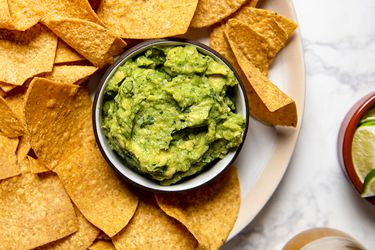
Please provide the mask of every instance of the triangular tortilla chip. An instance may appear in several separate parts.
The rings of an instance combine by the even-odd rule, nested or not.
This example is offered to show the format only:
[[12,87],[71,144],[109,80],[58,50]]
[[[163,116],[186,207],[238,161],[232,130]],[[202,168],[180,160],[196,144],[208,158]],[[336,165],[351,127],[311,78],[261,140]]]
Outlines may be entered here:
[[41,78],[34,78],[29,87],[26,98],[25,115],[30,138],[30,144],[39,159],[43,161],[48,168],[52,169],[63,161],[80,147],[82,143],[88,137],[81,131],[85,131],[86,121],[91,115],[91,100],[86,90],[75,85],[55,83],[49,80]]
[[247,2],[247,0],[199,0],[194,16],[191,22],[191,27],[198,28],[207,27],[214,24],[219,22],[233,13],[238,10],[241,6]]
[[0,30],[0,68],[2,69],[0,72],[0,81],[3,82],[14,85],[22,85],[29,78],[41,73],[52,71],[57,43],[57,37],[41,25],[37,25],[24,32],[11,31],[5,30]]
[[0,180],[15,176],[21,174],[21,170],[17,164],[16,151],[18,143],[18,138],[11,139],[7,137],[0,135]]
[[98,68],[93,66],[68,65],[63,65],[59,66],[54,66],[53,71],[50,73],[45,75],[44,77],[48,79],[57,83],[73,84],[77,84],[78,85],[82,83],[98,70]]
[[130,0],[107,0],[102,2],[98,10],[98,15],[111,30],[116,34],[124,38],[140,39],[161,38],[173,36],[186,33],[197,6],[198,0],[181,0],[177,1],[173,0],[150,0],[146,1]]
[[88,220],[111,237],[121,231],[128,223],[134,214],[138,204],[138,197],[131,192],[126,184],[122,182],[119,178],[107,164],[101,155],[99,149],[92,144],[88,143],[75,153],[65,162],[60,165],[54,170],[58,175],[72,200],[85,217]]
[[179,222],[165,214],[158,206],[152,193],[141,193],[139,204],[135,214],[130,223],[118,234],[113,239],[113,243],[117,250],[138,249],[170,250],[175,249],[189,249],[194,250],[197,246],[197,241],[185,227]]
[[198,241],[200,249],[219,249],[227,238],[235,223],[240,205],[240,187],[236,169],[235,167],[231,167],[229,170],[219,177],[213,182],[205,186],[195,190],[189,191],[179,194],[156,194],[157,201],[161,209],[170,216],[176,219],[186,226],[189,231],[193,234]]
[[56,51],[55,64],[61,64],[77,62],[85,61],[86,59],[80,55],[65,43],[61,40],[59,40],[58,43],[57,49]]
[[88,248],[90,250],[116,250],[116,249],[112,243],[113,242],[110,242],[102,240],[97,240],[99,241],[93,242],[95,243]]
[[257,68],[250,62],[245,57],[235,43],[229,40],[230,45],[236,57],[237,61],[246,77],[246,81],[243,82],[246,89],[246,93],[248,96],[249,106],[251,114],[257,119],[269,125],[279,125],[296,127],[298,119],[296,104],[291,98],[284,93],[275,85]]
[[53,174],[46,175],[41,178],[34,174],[24,174],[18,177],[14,177],[0,182],[0,233],[1,237],[0,246],[1,249],[31,249],[65,237],[77,231],[78,229],[78,221],[72,204],[57,176]]
[[225,33],[229,41],[233,41],[247,59],[250,62],[262,72],[266,75],[268,74],[269,52],[269,44],[265,38],[255,31],[248,26],[234,19],[233,20],[229,20],[225,30]]
[[65,18],[57,16],[52,16],[43,20],[43,23],[70,46],[96,66],[101,67],[112,63],[114,57],[122,53],[126,45],[124,41],[112,33],[107,29],[93,22],[75,18]]

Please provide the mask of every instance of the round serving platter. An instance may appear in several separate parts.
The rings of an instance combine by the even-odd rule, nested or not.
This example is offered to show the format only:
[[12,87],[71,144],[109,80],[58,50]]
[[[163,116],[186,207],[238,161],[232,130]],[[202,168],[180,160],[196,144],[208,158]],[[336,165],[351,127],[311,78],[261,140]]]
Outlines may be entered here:
[[[240,154],[234,164],[238,168],[241,187],[241,204],[240,209],[236,223],[228,239],[229,240],[239,233],[243,228],[249,224],[265,205],[278,186],[288,166],[294,150],[300,130],[302,117],[304,108],[305,90],[305,73],[303,53],[301,38],[298,28],[288,42],[286,46],[277,56],[271,67],[269,74],[270,80],[296,101],[299,121],[296,128],[272,127],[267,126],[251,118],[250,120],[248,134]],[[269,9],[277,12],[284,16],[297,21],[292,1],[267,0],[259,8]],[[209,46],[209,29],[192,29],[182,37],[201,42]],[[89,86],[92,98],[94,95],[101,76],[105,72],[99,72],[90,79]]]

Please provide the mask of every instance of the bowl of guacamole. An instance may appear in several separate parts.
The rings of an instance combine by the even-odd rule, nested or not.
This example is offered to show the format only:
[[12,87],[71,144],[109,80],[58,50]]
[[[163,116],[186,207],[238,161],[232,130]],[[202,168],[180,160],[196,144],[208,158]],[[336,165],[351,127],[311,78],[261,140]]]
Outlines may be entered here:
[[104,75],[95,97],[93,108],[94,130],[98,145],[104,157],[112,168],[128,181],[138,186],[152,191],[169,192],[184,191],[198,187],[211,181],[232,164],[240,151],[246,135],[248,124],[248,112],[247,99],[240,79],[232,67],[219,53],[200,43],[181,39],[160,39],[141,43],[127,51],[110,67]]

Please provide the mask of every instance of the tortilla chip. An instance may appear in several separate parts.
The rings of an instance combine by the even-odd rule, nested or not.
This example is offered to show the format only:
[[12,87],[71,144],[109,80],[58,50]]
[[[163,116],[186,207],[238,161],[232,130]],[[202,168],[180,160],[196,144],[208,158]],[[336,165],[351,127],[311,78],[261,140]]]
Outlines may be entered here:
[[231,168],[209,185],[200,188],[196,190],[186,192],[179,194],[156,194],[157,201],[161,209],[170,216],[175,218],[187,227],[187,228],[195,237],[199,243],[199,247],[203,249],[218,249],[226,240],[235,223],[240,205],[240,186],[235,166]]
[[138,199],[119,178],[107,164],[93,143],[85,145],[75,153],[65,162],[58,166],[55,170],[72,200],[86,218],[97,227],[111,237],[121,231],[128,223],[134,214],[138,204]]
[[85,61],[86,59],[80,55],[65,43],[61,40],[59,40],[56,52],[55,63],[56,64],[61,64],[68,63]]
[[45,79],[46,78],[57,83],[73,84],[77,84],[78,85],[84,82],[93,74],[98,70],[98,68],[93,66],[68,65],[63,65],[59,66],[54,67],[52,72],[48,74],[45,75]]
[[20,137],[16,153],[17,159],[18,162],[22,162],[27,156],[31,148],[29,141],[28,135],[26,132],[26,134],[21,137]]
[[34,78],[30,85],[27,93],[25,111],[26,122],[30,136],[30,144],[39,159],[43,161],[45,165],[52,169],[62,162],[80,147],[82,142],[88,138],[82,132],[85,128],[87,118],[91,118],[91,100],[86,90],[77,86],[70,84],[59,84],[43,78]]
[[0,7],[5,8],[0,10],[0,27],[14,30],[25,31],[38,23],[43,17],[57,15],[69,18],[79,18],[98,23],[98,24],[103,25],[103,24],[92,9],[87,0],[60,0],[58,1],[42,0],[37,1],[33,0],[7,0],[8,4],[6,6],[4,0],[0,0]]
[[41,162],[40,161],[29,156],[28,155],[29,165],[30,172],[35,174],[42,173],[50,171],[50,169],[49,169]]
[[185,227],[179,222],[165,214],[158,206],[152,193],[143,193],[135,214],[130,222],[123,231],[122,231],[113,238],[113,243],[117,250],[138,249],[158,249],[162,250],[173,249],[196,249],[197,245],[197,241]]
[[12,85],[7,83],[1,82],[0,83],[0,89],[6,93],[10,92],[11,91],[17,87],[16,85]]
[[117,56],[122,53],[126,45],[124,41],[110,32],[109,30],[93,22],[74,18],[64,18],[62,17],[54,16],[44,20],[43,19],[44,24],[63,40],[70,46],[96,66],[103,67],[113,62],[113,57]]
[[249,62],[250,62],[256,67],[263,73],[267,75],[268,74],[269,60],[269,45],[265,37],[262,36],[256,32],[248,26],[234,19],[233,20],[229,20],[225,30],[225,34],[229,41],[236,43],[237,48],[243,53]]
[[41,25],[37,25],[24,32],[11,31],[5,30],[0,30],[0,66],[2,70],[0,72],[0,81],[10,84],[17,85],[22,85],[29,78],[41,73],[52,71],[57,43],[57,37]]
[[75,208],[76,216],[77,214],[79,228],[77,232],[67,237],[52,243],[51,243],[36,249],[39,250],[86,250],[93,243],[97,236],[100,231],[95,227],[83,217],[79,210]]
[[17,164],[16,151],[18,143],[18,139],[17,138],[13,139],[0,135],[0,180],[15,176],[21,174],[21,170]]
[[296,103],[276,86],[257,68],[250,62],[247,60],[235,43],[229,40],[231,47],[242,70],[246,77],[247,81],[244,81],[244,85],[246,89],[246,93],[248,96],[250,112],[257,119],[267,124],[272,125],[292,126],[296,128],[298,119],[297,112]]
[[23,174],[23,175],[5,180],[0,183],[0,230],[1,236],[0,249],[31,249],[62,238],[67,236],[77,231],[78,227],[76,215],[71,202],[57,176],[53,174],[42,177],[32,174]]
[[238,10],[241,6],[247,2],[247,0],[199,0],[195,13],[190,25],[191,27],[198,28],[207,27],[219,22],[233,13]]
[[112,243],[112,242],[105,241],[101,240],[99,240],[97,241],[87,249],[92,250],[116,250],[113,244]]
[[268,44],[268,57],[269,61],[268,64],[271,64],[278,52],[284,47],[285,47],[285,44],[288,39],[288,35],[284,29],[273,19],[264,19],[264,20],[251,26],[255,32],[256,32],[261,35],[267,40]]
[[197,6],[198,0],[181,0],[177,1],[173,0],[151,0],[147,1],[131,0],[107,0],[102,2],[98,10],[98,15],[109,28],[119,36],[124,38],[141,39],[160,38],[178,35],[186,33]]
[[9,137],[17,137],[23,134],[25,130],[25,126],[20,117],[18,117],[16,113],[11,109],[6,101],[3,97],[0,97],[0,134]]

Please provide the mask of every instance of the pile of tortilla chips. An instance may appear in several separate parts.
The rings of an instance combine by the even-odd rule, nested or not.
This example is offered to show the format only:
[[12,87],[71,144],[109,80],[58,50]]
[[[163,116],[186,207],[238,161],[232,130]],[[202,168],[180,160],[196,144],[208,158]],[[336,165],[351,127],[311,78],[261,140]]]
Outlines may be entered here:
[[14,0],[8,1],[0,0],[0,240],[0,249],[219,249],[227,238],[235,223],[240,205],[240,185],[236,168],[232,167],[213,182],[196,190],[177,194],[154,194],[131,187],[116,175],[106,163],[97,147],[93,132],[91,117],[92,104],[86,84],[88,78],[100,69],[105,68],[126,49],[125,38],[129,44],[136,43],[135,39],[159,38],[184,34],[191,27],[199,28],[213,25],[210,44],[230,61],[239,73],[246,88],[252,115],[267,124],[297,126],[297,115],[295,102],[273,84],[267,77],[268,69],[277,53],[282,49],[297,26],[294,22],[273,12],[255,8],[257,0],[233,0],[229,1],[195,0],[168,1],[154,0],[145,1],[125,0],[64,0],[50,1]]

